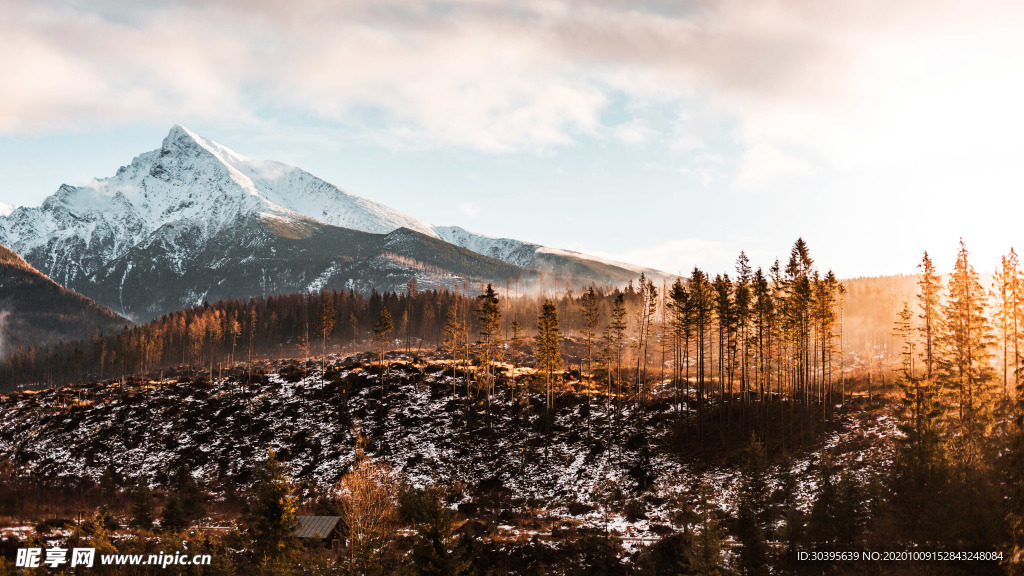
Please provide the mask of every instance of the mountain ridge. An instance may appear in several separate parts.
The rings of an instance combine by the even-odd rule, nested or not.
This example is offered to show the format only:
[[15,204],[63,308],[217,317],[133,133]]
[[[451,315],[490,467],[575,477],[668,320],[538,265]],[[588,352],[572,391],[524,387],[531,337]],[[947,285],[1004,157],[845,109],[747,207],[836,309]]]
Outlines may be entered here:
[[[254,258],[270,262],[269,269],[289,272],[294,276],[262,282],[284,291],[304,291],[316,287],[308,279],[324,277],[323,285],[361,286],[360,290],[401,288],[411,276],[438,288],[468,281],[504,281],[513,276],[555,287],[559,284],[623,284],[643,270],[654,276],[661,272],[517,240],[490,237],[455,226],[438,226],[346,191],[299,168],[274,161],[252,159],[176,124],[156,149],[140,154],[110,177],[95,179],[83,186],[62,185],[38,207],[21,207],[0,218],[0,240],[57,282],[131,317],[145,318],[195,303],[195,298],[219,292],[214,286],[227,284],[254,290],[251,280],[239,281],[232,274],[266,274],[266,268],[256,272],[249,264]],[[336,232],[324,233],[325,226],[372,235],[387,235],[402,229],[418,234],[404,237],[399,260],[381,258],[387,247],[382,239]],[[154,285],[158,277],[163,285],[177,285],[183,292],[176,297]],[[252,251],[247,255],[231,249],[224,242],[236,242]],[[290,262],[274,262],[278,248],[289,254]],[[143,290],[139,296],[125,298],[126,290]],[[322,245],[325,237],[335,238],[338,244]],[[455,264],[459,272],[444,267]],[[266,295],[262,289],[250,295]]]
[[113,332],[127,324],[127,320],[115,314],[89,298],[61,286],[35,268],[15,252],[0,243],[0,358],[19,348],[36,348],[62,340],[80,339]]

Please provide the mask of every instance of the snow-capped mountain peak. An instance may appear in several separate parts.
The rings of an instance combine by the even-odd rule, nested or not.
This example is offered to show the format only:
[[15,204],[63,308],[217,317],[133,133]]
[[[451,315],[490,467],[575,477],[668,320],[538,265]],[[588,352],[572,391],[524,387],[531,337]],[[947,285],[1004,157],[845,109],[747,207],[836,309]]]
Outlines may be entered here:
[[163,141],[162,150],[172,150],[176,147],[183,149],[187,149],[198,146],[210,153],[226,164],[230,164],[250,162],[249,158],[211,140],[199,135],[180,124],[175,124]]
[[[40,206],[0,215],[0,240],[22,254],[49,251],[48,260],[65,260],[61,255],[69,246],[97,251],[98,261],[115,259],[133,246],[167,236],[157,232],[171,225],[180,234],[187,234],[191,245],[198,245],[244,218],[269,218],[289,220],[311,219],[327,224],[373,233],[385,233],[404,227],[437,238],[430,224],[375,202],[356,196],[295,167],[272,161],[253,160],[177,124],[169,132],[158,149],[141,154],[111,177],[96,179],[83,186],[63,185]],[[91,273],[95,266],[67,263],[73,270],[49,270],[60,283],[73,284],[71,276]]]
[[455,227],[440,227],[346,191],[299,168],[274,161],[251,159],[177,124],[173,126],[157,149],[140,154],[110,177],[96,179],[82,186],[63,185],[38,207],[23,207],[0,217],[0,244],[6,244],[57,282],[123,313],[150,317],[211,298],[242,297],[342,285],[350,289],[401,287],[415,275],[440,287],[470,278],[491,280],[538,273],[560,287],[573,280],[623,284],[635,272],[620,265],[508,238],[494,238]]

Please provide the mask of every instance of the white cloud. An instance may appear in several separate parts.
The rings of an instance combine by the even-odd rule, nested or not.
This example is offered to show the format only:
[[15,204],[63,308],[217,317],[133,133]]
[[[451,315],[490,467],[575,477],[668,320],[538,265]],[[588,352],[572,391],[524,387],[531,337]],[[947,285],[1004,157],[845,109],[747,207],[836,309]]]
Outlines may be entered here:
[[470,218],[475,218],[480,215],[481,209],[476,203],[470,202],[465,203],[459,204],[457,208],[460,213]]
[[612,129],[612,133],[616,139],[626,144],[638,144],[645,143],[659,133],[653,129],[640,119],[633,119],[631,121],[617,125]]
[[[735,183],[749,186],[774,170],[793,177],[820,163],[843,170],[956,163],[962,172],[984,170],[1022,151],[1017,134],[1024,129],[1024,36],[1018,33],[1024,6],[1013,2],[989,2],[982,11],[968,1],[839,0],[825,4],[793,0],[754,4],[733,0],[682,3],[554,0],[507,3],[494,0],[455,0],[444,5],[406,2],[300,0],[284,3],[232,0],[134,5],[118,1],[79,3],[1,0],[0,132],[29,133],[95,124],[189,121],[263,122],[276,113],[322,118],[344,125],[361,138],[391,147],[455,146],[488,151],[543,150],[607,132],[623,142],[644,142],[665,134],[666,144],[683,153],[717,148],[723,133],[732,133],[739,150],[747,150]],[[602,112],[619,97],[629,101],[677,109],[680,124],[663,128],[637,122],[603,126]]]
[[757,144],[744,152],[740,159],[740,168],[735,180],[735,186],[742,189],[762,188],[767,185],[776,184],[787,177],[806,175],[810,173],[808,166],[800,160],[783,154],[773,147],[763,144]]

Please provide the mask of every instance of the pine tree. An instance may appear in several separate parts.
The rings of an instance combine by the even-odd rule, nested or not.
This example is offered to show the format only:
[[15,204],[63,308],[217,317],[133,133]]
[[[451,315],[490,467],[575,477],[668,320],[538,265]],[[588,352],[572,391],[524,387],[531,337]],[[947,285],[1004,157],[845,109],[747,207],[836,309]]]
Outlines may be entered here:
[[1024,330],[1024,276],[1020,269],[1018,256],[1012,246],[1009,255],[1007,256],[1013,279],[1011,285],[1011,321],[1013,356],[1014,380],[1015,391],[1019,394],[1021,384],[1020,373],[1022,360],[1021,349],[1021,342]]
[[456,394],[456,370],[458,355],[461,350],[461,338],[464,331],[458,309],[458,298],[449,306],[446,321],[442,330],[442,348],[444,352],[452,357],[452,365],[453,399]]
[[[900,339],[902,344],[901,356],[902,372],[898,382],[902,391],[898,426],[904,435],[898,440],[896,472],[908,493],[903,496],[903,504],[911,504],[930,486],[934,487],[935,479],[932,474],[939,458],[938,449],[938,438],[934,420],[936,415],[936,390],[932,382],[925,377],[916,375],[914,368],[914,346],[912,316],[909,305],[905,302],[893,331],[893,335]],[[920,515],[921,510],[916,510],[911,514]]]
[[491,362],[495,360],[500,350],[501,326],[501,310],[498,299],[492,284],[488,283],[484,293],[478,296],[477,318],[479,326],[480,346],[485,373],[485,377],[488,394],[488,405],[489,407],[494,389],[493,379],[491,373]]
[[993,386],[995,379],[992,330],[985,315],[986,295],[968,258],[969,254],[962,241],[949,282],[947,303],[943,308],[942,326],[936,342],[937,353],[936,371],[945,407],[946,440],[956,476],[957,490],[963,491],[963,498],[956,501],[956,530],[964,538],[977,539],[984,533],[978,529],[990,522],[986,501],[991,495],[986,478],[988,466],[984,458],[993,422],[994,394]]
[[897,319],[892,331],[892,335],[900,341],[902,347],[899,355],[901,363],[901,370],[904,378],[908,380],[914,379],[914,357],[915,343],[913,339],[913,335],[912,314],[909,308],[909,304],[904,302],[903,307],[898,314]]
[[510,325],[511,331],[511,338],[509,344],[509,358],[511,362],[511,374],[510,374],[512,394],[512,401],[514,404],[516,400],[515,393],[515,387],[516,385],[515,376],[525,345],[525,338],[523,329],[518,320],[513,320]]
[[642,272],[639,283],[640,306],[637,316],[637,337],[635,345],[637,349],[637,361],[635,375],[635,400],[638,404],[643,401],[645,394],[647,361],[651,326],[657,309],[657,291],[652,281],[646,279]]
[[730,387],[728,400],[731,404],[732,397],[731,382],[731,372],[727,358],[731,358],[730,350],[732,345],[732,337],[735,325],[733,301],[731,296],[732,282],[727,274],[718,274],[712,283],[714,294],[714,313],[717,319],[718,343],[718,383],[719,391],[725,398],[725,388],[727,377],[727,371],[730,375],[729,380]]
[[201,520],[206,514],[206,510],[205,495],[196,482],[193,476],[185,467],[181,467],[176,476],[176,480],[174,490],[181,502],[182,512],[190,525],[195,522]]
[[784,549],[780,551],[778,556],[779,564],[793,566],[797,560],[797,553],[804,541],[806,519],[803,510],[801,509],[802,499],[798,491],[798,481],[791,468],[788,464],[781,466],[779,485],[775,499],[780,503],[780,512],[782,519],[778,540],[784,545]]
[[739,566],[743,574],[752,575],[761,575],[769,573],[767,534],[772,524],[771,511],[767,504],[770,494],[768,486],[766,457],[763,446],[753,438],[743,454],[741,466],[741,479],[738,503],[736,536],[740,544],[739,553]]
[[257,465],[254,471],[254,479],[245,508],[245,522],[249,534],[253,541],[253,551],[258,559],[276,559],[286,556],[295,544],[294,532],[297,527],[296,512],[296,495],[290,479],[283,466],[279,463],[273,450],[270,450],[265,461]]
[[787,294],[785,309],[792,347],[793,369],[795,373],[794,385],[801,402],[807,404],[810,384],[811,356],[811,308],[813,297],[811,280],[814,272],[813,265],[806,242],[802,238],[798,238],[791,251],[790,259],[785,269]]
[[410,349],[410,317],[408,308],[406,307],[402,309],[402,314],[399,321],[398,333],[403,335],[404,347],[406,353],[408,354]]
[[438,491],[434,488],[415,492],[412,498],[411,514],[417,534],[412,553],[413,565],[417,574],[425,576],[457,576],[468,573],[471,563],[467,555],[465,542],[456,532],[456,513],[445,506]]
[[545,374],[545,378],[547,394],[547,410],[550,422],[553,396],[552,383],[552,374],[561,367],[561,357],[559,349],[559,342],[560,336],[557,310],[554,304],[549,299],[545,299],[538,320],[538,329],[536,357],[537,369]]
[[1004,546],[1008,559],[1006,564],[1008,573],[1017,576],[1024,575],[1024,402],[1019,395],[1014,405],[1004,453],[999,461],[1004,490],[1004,502],[1007,529]]
[[614,300],[611,315],[611,323],[609,327],[608,339],[614,353],[614,371],[613,380],[615,388],[614,393],[616,400],[616,405],[620,406],[621,388],[620,380],[621,374],[622,349],[625,339],[625,334],[627,327],[626,319],[627,313],[623,294],[618,292]]
[[734,288],[734,317],[737,340],[738,356],[737,360],[740,371],[740,394],[745,406],[747,400],[748,388],[748,379],[749,345],[748,330],[751,319],[752,309],[752,270],[749,264],[749,260],[745,253],[741,251],[736,263],[737,278]]
[[[890,485],[892,494],[891,499],[896,519],[906,534],[924,541],[934,541],[942,530],[942,507],[937,505],[944,489],[945,475],[945,460],[940,440],[937,419],[940,413],[936,382],[932,375],[937,350],[934,344],[939,331],[940,319],[938,315],[939,280],[931,261],[925,253],[917,298],[922,325],[915,329],[910,304],[905,302],[891,333],[901,342],[901,370],[897,382],[901,392],[897,409],[897,425],[901,434],[896,440],[896,451]],[[925,362],[923,374],[916,369],[915,332],[923,341],[925,349],[920,356]]]
[[1022,310],[1022,304],[1020,300],[1021,275],[1018,258],[1012,247],[1009,253],[1001,258],[1000,266],[994,275],[993,290],[992,294],[995,300],[995,317],[1002,347],[1003,396],[1008,399],[1010,395],[1009,378],[1011,367],[1014,375],[1014,387],[1020,386],[1017,371],[1020,364],[1020,325]]
[[703,481],[697,489],[697,503],[696,507],[697,521],[697,532],[694,536],[692,548],[688,550],[685,558],[687,566],[693,573],[703,576],[722,576],[727,573],[725,561],[722,554],[724,546],[725,534],[716,517],[716,507],[712,500],[713,488]]
[[836,541],[839,549],[856,549],[868,517],[867,499],[864,487],[852,471],[847,470],[840,474],[837,486],[837,498],[835,512]]
[[311,345],[309,337],[309,325],[308,321],[303,327],[298,336],[297,346],[302,353],[304,358],[303,367],[306,368],[308,363],[311,350]]
[[759,396],[764,402],[771,391],[771,353],[775,328],[775,319],[776,311],[775,304],[768,281],[759,267],[753,278],[754,320],[757,337],[757,366],[759,390]]
[[[599,299],[592,285],[581,297],[581,304],[584,321],[584,330],[583,334],[586,341],[588,367],[587,374],[588,380],[592,380],[593,348],[593,341],[596,335],[600,317]],[[588,384],[588,403],[589,401],[589,390],[590,388]]]
[[1006,511],[1006,540],[1004,547],[1009,559],[1007,565],[1008,573],[1017,576],[1024,575],[1024,383],[1020,382],[1021,360],[1019,350],[1019,333],[1021,316],[1022,284],[1016,252],[1011,248],[1009,256],[1009,266],[1013,271],[1011,290],[1015,385],[1016,398],[1013,403],[1007,428],[1005,448],[999,461],[1002,482],[1004,489],[1004,498],[1003,505]]
[[131,519],[130,524],[134,527],[146,530],[152,529],[153,525],[152,493],[147,483],[143,480],[139,480],[131,493]]
[[692,332],[692,309],[690,299],[690,293],[683,284],[682,279],[677,279],[671,289],[671,309],[673,314],[672,327],[674,348],[673,359],[673,366],[674,402],[677,410],[677,414],[681,412],[680,379],[683,378],[682,386],[684,394],[688,394],[689,386],[689,370],[690,366],[689,357],[690,339]]
[[181,500],[177,493],[172,491],[167,494],[161,516],[161,520],[160,525],[163,530],[172,531],[172,532],[181,530],[189,526],[188,520],[183,508]]
[[918,318],[923,322],[918,329],[924,339],[925,378],[931,379],[933,375],[935,350],[934,345],[938,331],[940,307],[941,277],[936,273],[934,265],[926,251],[918,267],[921,271],[921,276],[918,282],[919,290],[917,298],[921,313]]
[[333,295],[326,290],[321,293],[321,307],[320,321],[322,344],[321,373],[321,387],[324,383],[324,374],[326,370],[327,347],[327,343],[330,338],[334,328],[336,320],[336,315]]
[[946,400],[955,407],[955,413],[948,418],[952,442],[959,461],[966,467],[973,468],[979,461],[981,454],[981,444],[991,420],[992,384],[994,379],[992,346],[993,342],[992,330],[985,315],[986,296],[975,271],[968,259],[969,253],[961,240],[959,253],[949,281],[947,302],[943,309],[943,321],[937,341],[938,349],[937,367],[939,383],[946,394]]
[[714,312],[714,292],[706,274],[698,268],[695,267],[690,276],[690,299],[696,349],[696,373],[698,392],[698,432],[703,435],[704,425],[704,405],[708,399],[707,364],[706,353],[711,336],[711,331]]
[[350,312],[348,320],[348,325],[350,332],[352,341],[358,341],[360,334],[360,324],[359,319],[354,312]]
[[[817,335],[816,346],[819,353],[818,390],[818,395],[824,411],[831,403],[831,355],[833,346],[834,328],[838,318],[836,313],[835,306],[842,286],[837,280],[830,269],[823,278],[819,278],[817,272],[813,275],[812,288],[813,286],[812,315],[814,322],[814,328]],[[827,416],[827,411],[823,414]]]
[[835,464],[828,454],[822,453],[819,457],[819,475],[817,489],[808,520],[807,530],[811,541],[828,549],[832,547],[838,539],[837,511],[839,506],[839,497]]
[[387,351],[388,346],[389,336],[394,327],[392,321],[391,315],[386,308],[381,308],[380,314],[373,328],[373,340],[378,353],[378,366],[380,373],[381,394],[383,400],[385,383],[384,374],[384,357]]

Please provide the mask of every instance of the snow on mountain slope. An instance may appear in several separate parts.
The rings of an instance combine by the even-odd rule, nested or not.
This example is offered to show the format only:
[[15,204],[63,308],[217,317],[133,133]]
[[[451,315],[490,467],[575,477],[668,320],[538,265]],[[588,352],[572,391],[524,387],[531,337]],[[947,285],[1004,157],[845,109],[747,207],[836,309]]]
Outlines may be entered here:
[[16,208],[15,206],[8,204],[0,203],[0,217],[10,215]]
[[617,279],[609,276],[608,271],[617,270],[627,275],[645,273],[650,277],[671,280],[671,276],[657,270],[594,256],[574,251],[548,247],[532,243],[506,238],[497,238],[468,231],[458,226],[434,226],[434,231],[438,233],[443,240],[477,253],[522,267],[546,270],[555,270],[564,269],[570,263],[577,264],[581,261],[598,266],[600,270],[594,268],[595,279],[617,284]]
[[298,168],[275,162],[252,160],[178,125],[171,129],[160,148],[140,155],[110,178],[97,179],[81,187],[63,185],[39,207],[17,209],[0,219],[0,241],[31,260],[61,284],[74,286],[102,266],[138,246],[160,241],[200,246],[240,220],[252,217],[290,221],[313,219],[323,223],[371,233],[386,233],[404,227],[437,238],[429,224],[378,203],[350,194]]
[[80,187],[64,185],[38,208],[19,210],[0,220],[0,238],[22,254],[37,249],[55,236],[67,241],[81,241],[90,246],[99,243],[109,244],[105,258],[116,257],[165,225],[186,222],[197,225],[210,238],[242,216],[255,215],[283,218],[307,217],[329,224],[372,233],[387,233],[403,226],[436,237],[429,224],[380,204],[348,193],[300,169],[276,162],[254,161],[176,124],[171,130],[159,149],[140,155],[110,178],[99,179]]
[[[38,207],[20,207],[0,217],[0,243],[6,244],[55,281],[133,318],[149,318],[210,297],[244,297],[305,289],[312,286],[356,286],[367,291],[405,285],[412,269],[441,286],[457,277],[484,281],[514,276],[533,277],[552,287],[595,283],[624,285],[642,268],[508,238],[493,238],[454,227],[435,227],[425,221],[349,193],[301,169],[277,162],[253,160],[176,124],[157,149],[139,155],[112,175],[78,187],[64,184]],[[382,251],[400,255],[400,262],[384,257]],[[269,277],[275,269],[281,277]]]
[[518,266],[527,267],[534,265],[534,255],[541,246],[527,242],[506,238],[497,238],[471,232],[457,226],[436,226],[432,229],[439,235],[442,240],[480,254]]
[[437,238],[427,222],[400,212],[382,204],[351,194],[301,169],[279,162],[264,160],[252,160],[208,139],[198,135],[179,125],[172,129],[171,133],[182,132],[240,175],[240,184],[273,205],[270,212],[277,213],[282,209],[300,214],[326,224],[372,233],[387,233],[403,227]]

